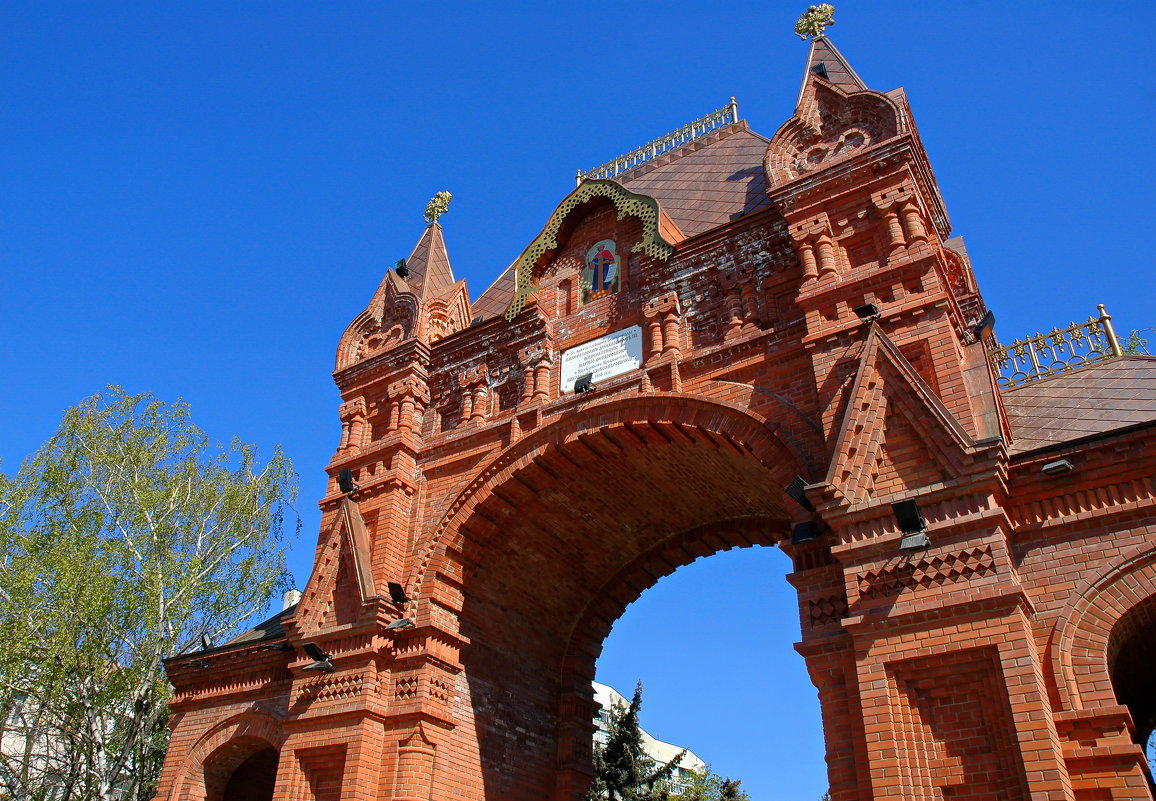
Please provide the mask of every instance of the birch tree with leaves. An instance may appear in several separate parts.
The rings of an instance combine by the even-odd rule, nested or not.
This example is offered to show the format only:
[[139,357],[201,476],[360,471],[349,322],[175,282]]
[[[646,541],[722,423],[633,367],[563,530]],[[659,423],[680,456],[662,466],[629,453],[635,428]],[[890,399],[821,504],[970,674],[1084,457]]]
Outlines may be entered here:
[[295,474],[279,448],[263,463],[254,447],[235,441],[227,447],[214,443],[191,422],[187,404],[167,404],[150,395],[130,395],[115,387],[68,410],[57,433],[11,477],[0,476],[0,797],[52,801],[143,801],[151,797],[167,741],[167,703],[171,690],[163,675],[162,660],[200,647],[202,635],[221,643],[254,618],[290,582],[285,566],[285,514],[295,496]]

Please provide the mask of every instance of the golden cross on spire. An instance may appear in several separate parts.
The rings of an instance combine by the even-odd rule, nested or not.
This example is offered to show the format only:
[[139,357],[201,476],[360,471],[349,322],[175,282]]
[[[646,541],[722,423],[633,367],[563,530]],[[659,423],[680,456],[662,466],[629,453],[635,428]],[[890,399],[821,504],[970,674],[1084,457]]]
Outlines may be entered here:
[[811,5],[808,9],[797,21],[794,28],[795,33],[803,40],[825,38],[825,28],[834,24],[834,5],[829,3],[823,3],[816,5]]
[[427,223],[437,223],[439,217],[448,211],[449,206],[452,196],[450,192],[446,191],[442,191],[437,193],[428,203],[424,213],[424,216]]

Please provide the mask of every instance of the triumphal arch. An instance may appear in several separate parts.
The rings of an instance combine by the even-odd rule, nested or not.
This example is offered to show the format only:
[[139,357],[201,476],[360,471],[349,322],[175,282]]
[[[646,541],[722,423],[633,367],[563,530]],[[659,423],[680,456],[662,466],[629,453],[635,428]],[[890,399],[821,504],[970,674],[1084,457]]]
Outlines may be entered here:
[[797,646],[821,700],[832,799],[1152,799],[1143,745],[1156,723],[1156,511],[1153,500],[1156,359],[1122,355],[1107,315],[1002,349],[935,180],[904,92],[870,89],[816,26],[795,112],[770,139],[751,130],[733,104],[586,174],[550,214],[527,249],[475,300],[453,275],[440,221],[446,197],[435,198],[412,256],[389,273],[340,339],[334,376],[344,401],[313,573],[299,603],[229,644],[171,660],[172,741],[157,796],[168,801],[275,799],[279,801],[575,801],[590,783],[594,666],[604,638],[625,607],[660,578],[695,559],[732,547],[775,544],[791,556],[803,637]]

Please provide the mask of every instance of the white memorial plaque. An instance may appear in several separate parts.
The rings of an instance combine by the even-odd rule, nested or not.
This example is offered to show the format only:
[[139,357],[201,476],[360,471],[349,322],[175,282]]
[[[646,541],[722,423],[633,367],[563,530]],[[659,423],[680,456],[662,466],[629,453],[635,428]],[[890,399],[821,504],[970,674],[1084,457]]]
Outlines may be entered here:
[[642,362],[642,332],[640,326],[635,325],[573,347],[563,352],[561,356],[561,392],[566,393],[573,392],[576,380],[585,374],[592,373],[593,384],[638,369]]

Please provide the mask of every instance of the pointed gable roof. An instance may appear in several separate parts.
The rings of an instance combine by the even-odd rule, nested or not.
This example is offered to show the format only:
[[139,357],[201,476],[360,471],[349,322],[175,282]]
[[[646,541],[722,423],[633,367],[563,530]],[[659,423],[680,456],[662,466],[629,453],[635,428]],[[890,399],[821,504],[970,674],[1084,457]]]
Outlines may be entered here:
[[834,454],[825,480],[852,504],[922,486],[927,486],[960,476],[967,471],[976,444],[877,323],[873,323],[865,341],[855,379],[849,391],[841,425],[836,436]]
[[446,293],[456,283],[454,278],[440,223],[434,222],[428,225],[405,264],[409,272],[405,280],[410,290],[423,299],[438,297]]
[[816,80],[823,80],[849,94],[868,90],[868,86],[857,74],[846,59],[826,37],[819,37],[812,41],[796,105],[796,111],[802,107],[808,84]]

